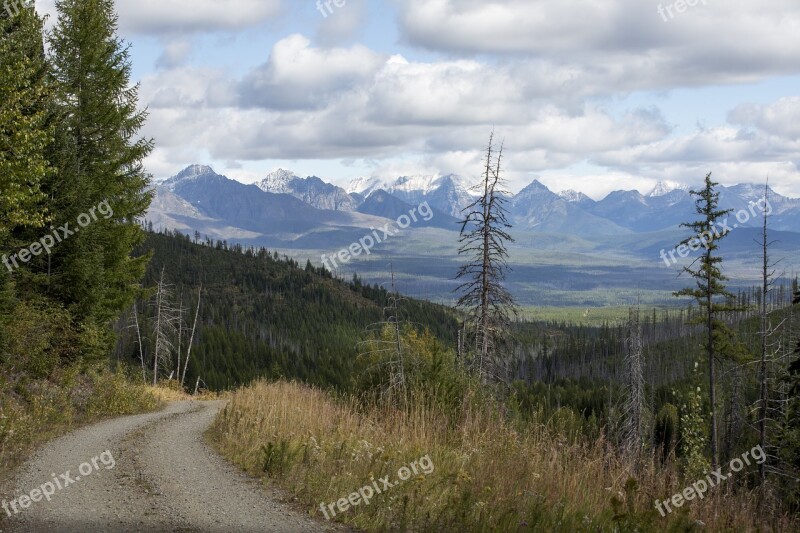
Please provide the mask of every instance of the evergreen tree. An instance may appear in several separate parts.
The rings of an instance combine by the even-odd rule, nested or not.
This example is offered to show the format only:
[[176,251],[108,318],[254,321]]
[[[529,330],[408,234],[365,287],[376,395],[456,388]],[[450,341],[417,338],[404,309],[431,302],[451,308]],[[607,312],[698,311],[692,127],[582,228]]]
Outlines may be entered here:
[[47,220],[45,212],[40,209],[40,204],[44,198],[41,188],[41,183],[51,171],[46,155],[46,149],[51,139],[52,127],[47,124],[48,112],[52,99],[52,88],[48,80],[42,40],[42,22],[32,7],[23,7],[13,19],[6,10],[0,10],[0,106],[0,249],[5,254],[8,250],[10,235],[15,228],[42,228]]
[[[794,512],[800,511],[800,463],[800,341],[799,339],[792,355],[793,360],[788,367],[785,378],[788,383],[788,394],[785,418],[784,418],[779,438],[780,445],[780,457],[789,471],[784,480],[786,488],[785,493],[790,509]],[[795,289],[793,305],[800,305],[800,290]]]
[[[701,247],[706,248],[699,258],[683,270],[695,279],[696,286],[684,289],[675,293],[676,296],[690,296],[696,299],[701,311],[691,322],[704,326],[706,330],[705,349],[708,362],[708,372],[710,415],[710,432],[712,468],[716,469],[719,464],[716,385],[717,377],[716,359],[723,355],[733,356],[736,351],[733,341],[733,333],[724,321],[720,318],[720,314],[737,309],[726,302],[719,302],[722,298],[730,300],[734,296],[726,290],[724,282],[727,278],[723,275],[720,266],[724,259],[718,254],[720,240],[726,236],[726,232],[718,230],[717,226],[725,227],[725,224],[718,224],[733,210],[719,210],[719,193],[714,189],[719,183],[713,182],[710,173],[706,176],[704,187],[698,191],[692,190],[690,194],[697,196],[696,211],[701,219],[697,221],[680,225],[692,230],[693,235],[683,240],[679,245],[695,250]],[[693,266],[699,262],[699,266]]]
[[66,236],[54,252],[48,271],[54,274],[47,280],[53,294],[62,300],[84,332],[88,350],[93,346],[98,355],[109,347],[109,323],[131,304],[138,290],[137,283],[143,274],[147,258],[131,258],[131,251],[143,238],[143,231],[135,221],[145,213],[150,201],[150,193],[146,190],[149,180],[143,169],[142,161],[152,149],[152,141],[143,139],[133,140],[146,118],[147,113],[137,110],[138,85],[129,86],[131,69],[128,46],[116,36],[117,21],[112,0],[62,0],[56,3],[58,19],[50,39],[54,75],[57,80],[64,121],[53,154],[59,172],[48,188],[59,224],[70,223],[73,229],[82,220],[91,222],[73,235]]
[[17,233],[28,228],[40,229],[48,220],[47,212],[40,207],[44,199],[41,184],[51,171],[46,152],[53,130],[48,120],[48,111],[52,103],[53,91],[49,82],[42,38],[42,21],[32,7],[21,6],[21,10],[12,17],[6,9],[0,10],[0,260],[0,344],[7,338],[2,329],[13,310],[15,295],[11,282],[13,273],[24,264],[15,256],[21,242]]
[[508,338],[512,313],[516,311],[512,295],[503,285],[508,268],[506,243],[514,240],[506,231],[512,226],[508,223],[505,207],[507,192],[503,190],[502,166],[503,146],[495,155],[494,132],[489,139],[481,184],[477,186],[481,194],[476,200],[463,210],[466,214],[461,226],[459,255],[465,257],[468,262],[459,269],[456,278],[464,281],[455,291],[462,294],[456,305],[465,312],[467,330],[474,338],[474,343],[465,344],[475,347],[470,362],[481,377],[505,381],[509,378],[510,370],[504,355],[504,345]]

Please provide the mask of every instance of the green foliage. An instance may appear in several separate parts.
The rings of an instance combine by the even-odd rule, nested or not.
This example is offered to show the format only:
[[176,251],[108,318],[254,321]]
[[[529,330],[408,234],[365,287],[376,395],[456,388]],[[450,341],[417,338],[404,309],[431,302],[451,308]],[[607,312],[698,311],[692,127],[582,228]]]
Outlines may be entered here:
[[[680,225],[692,230],[693,234],[680,243],[681,246],[697,249],[702,245],[706,249],[699,258],[699,266],[695,269],[691,267],[683,267],[683,271],[693,278],[696,286],[683,289],[675,293],[676,296],[690,296],[695,299],[701,311],[691,323],[705,326],[707,335],[704,341],[708,367],[710,419],[711,462],[715,468],[719,463],[717,415],[716,374],[716,357],[725,357],[738,361],[745,359],[747,354],[743,346],[736,340],[733,332],[723,318],[723,313],[741,310],[739,306],[733,305],[734,296],[727,290],[724,282],[728,279],[722,272],[721,267],[723,259],[719,254],[719,241],[727,235],[724,230],[719,229],[720,223],[732,210],[719,210],[719,193],[716,189],[717,183],[712,181],[710,172],[706,177],[704,187],[700,190],[691,192],[696,198],[696,210],[700,220]],[[691,455],[696,453],[695,447],[700,444],[696,442],[697,434],[691,438]],[[698,400],[690,395],[689,400],[691,409]],[[693,455],[692,462],[696,467],[700,460]],[[693,424],[697,421],[695,415],[690,415],[690,423]]]
[[[330,273],[321,269],[304,269],[290,258],[281,259],[264,249],[251,250],[238,246],[194,244],[183,235],[148,234],[146,242],[134,251],[138,256],[153,256],[144,279],[144,286],[153,286],[162,269],[175,294],[183,294],[185,306],[189,295],[196,295],[199,287],[203,288],[202,306],[186,382],[193,385],[198,375],[211,390],[229,389],[261,377],[297,379],[310,384],[347,390],[353,388],[353,376],[360,375],[364,368],[354,356],[358,339],[362,337],[367,326],[380,321],[389,296],[385,290],[375,285],[349,283],[331,278]],[[405,313],[422,329],[427,329],[440,341],[436,357],[445,358],[443,345],[455,345],[454,337],[457,327],[454,315],[442,306],[410,299],[403,303]],[[127,362],[138,365],[139,353],[133,329],[124,328],[119,333]],[[152,344],[148,336],[153,311],[142,302],[138,306],[144,346]],[[146,350],[145,357],[151,360],[152,354]]]
[[684,471],[687,479],[698,479],[703,477],[703,473],[709,470],[709,465],[705,455],[708,443],[707,423],[703,414],[703,400],[700,386],[686,394],[686,402],[683,407],[683,413],[680,420],[681,424],[681,447],[684,460]]
[[639,484],[635,478],[630,477],[625,481],[623,497],[614,494],[611,499],[611,505],[613,512],[613,520],[616,525],[613,531],[622,532],[630,532],[651,531],[659,528],[658,524],[661,518],[646,497],[641,497]]
[[[790,364],[784,377],[789,389],[789,394],[785,417],[780,430],[779,441],[782,445],[780,449],[780,459],[794,475],[782,480],[785,485],[785,499],[790,509],[796,512],[800,512],[800,340],[798,340],[793,355],[793,360]],[[795,291],[793,305],[800,305],[800,291]]]
[[8,335],[4,348],[0,346],[0,356],[6,368],[24,372],[36,378],[46,378],[62,364],[66,365],[78,358],[79,353],[76,348],[79,344],[79,336],[73,329],[70,315],[67,311],[41,298],[20,301],[15,307],[13,315],[8,317],[5,330]]
[[0,253],[8,253],[8,239],[13,230],[20,228],[41,228],[47,220],[47,212],[39,208],[44,196],[41,190],[41,183],[52,172],[45,153],[53,132],[52,124],[48,124],[48,113],[52,100],[53,91],[48,81],[42,41],[42,20],[37,16],[34,7],[23,7],[13,19],[3,9],[0,18]]
[[134,377],[126,375],[122,369],[112,372],[101,367],[89,369],[88,375],[91,381],[92,393],[87,399],[85,405],[85,414],[92,418],[97,418],[109,416],[118,416],[155,410],[158,406],[159,402],[149,391],[146,387],[140,384],[132,384]]
[[657,414],[654,431],[654,436],[656,448],[659,452],[662,461],[667,461],[675,452],[677,444],[679,427],[679,418],[677,408],[673,405],[668,403],[663,406]]
[[146,263],[146,257],[131,258],[131,250],[143,237],[142,229],[135,223],[135,218],[144,215],[149,204],[148,179],[142,168],[142,161],[153,148],[149,140],[133,140],[147,115],[137,110],[137,86],[130,86],[130,65],[128,48],[116,35],[116,18],[111,0],[62,0],[56,3],[58,18],[49,40],[52,68],[58,94],[59,106],[56,113],[59,131],[51,150],[56,173],[45,184],[54,221],[59,225],[67,223],[76,229],[80,215],[94,219],[73,235],[64,237],[50,255],[42,255],[29,265],[31,285],[62,303],[70,312],[84,339],[83,357],[102,358],[114,344],[109,325],[133,300]]
[[[741,348],[733,341],[733,332],[720,317],[722,313],[739,310],[740,307],[730,304],[735,296],[727,291],[724,282],[728,279],[723,274],[721,269],[722,257],[718,255],[719,241],[727,235],[718,228],[719,222],[733,210],[719,210],[719,193],[714,189],[718,184],[711,180],[711,173],[705,177],[705,187],[698,191],[691,191],[697,198],[697,213],[701,218],[697,221],[680,225],[692,230],[693,234],[679,244],[683,246],[698,246],[704,242],[705,251],[699,258],[699,266],[697,270],[684,266],[683,271],[691,276],[696,281],[696,287],[684,289],[675,293],[676,296],[690,296],[695,299],[702,312],[695,317],[692,323],[707,326],[709,336],[713,338],[711,346],[706,343],[706,349],[709,353],[732,357],[742,356]],[[721,303],[720,298],[726,299]]]
[[132,385],[123,373],[109,371],[101,367],[84,368],[78,363],[59,367],[52,371],[47,379],[40,379],[27,372],[21,372],[4,361],[0,377],[0,445],[0,472],[5,472],[30,453],[34,447],[51,438],[76,427],[106,417],[150,411],[158,407],[159,401],[142,385]]
[[[422,404],[431,407],[435,405],[454,419],[462,406],[468,390],[475,384],[462,366],[456,364],[454,351],[445,347],[441,342],[427,330],[421,333],[408,325],[403,328],[400,341],[406,384],[405,397],[400,398],[399,405]],[[370,401],[386,400],[393,401],[398,399],[386,394],[392,387],[392,366],[396,361],[395,347],[396,343],[394,325],[386,324],[380,331],[376,333],[360,347],[361,353],[358,362],[363,371],[355,376],[355,390]]]
[[263,457],[263,472],[272,477],[281,477],[294,462],[299,452],[297,449],[292,449],[291,443],[283,438],[276,446],[272,441],[262,447]]
[[[6,468],[39,442],[79,423],[101,416],[124,414],[155,408],[157,402],[143,387],[131,386],[122,374],[111,374],[86,365],[87,360],[107,357],[113,341],[111,325],[130,300],[147,258],[130,259],[130,251],[143,233],[133,220],[144,213],[149,201],[141,161],[151,149],[149,141],[130,142],[146,116],[136,111],[136,88],[129,87],[130,67],[126,50],[117,38],[113,1],[57,1],[58,20],[50,36],[49,56],[45,54],[43,23],[32,6],[16,5],[19,11],[12,16],[0,8],[0,254],[4,263],[0,268],[0,459]],[[28,263],[12,257],[65,223],[75,230],[79,214],[89,214],[103,202],[108,202],[109,218],[102,216],[81,231],[54,244],[51,251],[38,250]]]

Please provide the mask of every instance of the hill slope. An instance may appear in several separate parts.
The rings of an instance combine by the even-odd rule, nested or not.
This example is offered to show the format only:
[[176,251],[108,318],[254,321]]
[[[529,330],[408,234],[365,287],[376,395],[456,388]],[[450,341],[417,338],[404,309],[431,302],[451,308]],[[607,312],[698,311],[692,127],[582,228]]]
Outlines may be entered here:
[[[153,287],[163,269],[166,280],[172,285],[173,300],[187,308],[185,319],[190,324],[195,308],[198,289],[202,286],[203,292],[200,317],[187,378],[190,383],[197,375],[212,389],[224,389],[243,384],[261,376],[294,378],[318,385],[348,388],[351,375],[358,374],[357,342],[369,325],[381,321],[389,295],[385,289],[362,284],[357,278],[349,284],[335,279],[325,270],[308,266],[304,269],[291,259],[281,259],[264,249],[244,251],[239,245],[229,248],[220,242],[212,246],[192,243],[187,237],[162,234],[149,234],[146,242],[137,253],[153,253],[144,282],[145,287]],[[404,316],[422,328],[427,328],[440,339],[452,344],[457,326],[447,308],[411,299],[403,301]],[[152,301],[139,304],[141,329],[145,335],[152,329]],[[139,364],[139,353],[134,338],[129,338],[125,353]],[[151,355],[147,352],[153,341],[147,337],[143,340],[146,361]],[[134,332],[126,330],[120,334],[131,337]]]

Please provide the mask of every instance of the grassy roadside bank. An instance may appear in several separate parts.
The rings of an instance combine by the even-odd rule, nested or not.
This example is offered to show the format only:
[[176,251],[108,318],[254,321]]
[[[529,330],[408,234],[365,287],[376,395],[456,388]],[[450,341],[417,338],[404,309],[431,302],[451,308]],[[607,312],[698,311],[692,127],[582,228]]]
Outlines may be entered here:
[[48,379],[35,379],[25,374],[0,373],[0,477],[4,478],[38,446],[47,441],[78,427],[110,417],[153,411],[163,406],[162,394],[152,388],[131,381],[124,374],[112,372],[99,366],[81,371],[77,366],[57,369]]
[[500,416],[500,409],[484,398],[466,401],[454,417],[420,401],[408,412],[387,408],[360,409],[355,403],[339,402],[324,392],[296,384],[258,382],[235,393],[208,433],[218,452],[253,475],[267,479],[293,494],[313,515],[323,517],[320,504],[335,503],[387,475],[396,482],[399,468],[427,455],[434,467],[430,474],[420,473],[374,497],[368,505],[347,503],[348,510],[340,512],[335,505],[336,519],[369,531],[389,530],[438,531],[721,531],[792,530],[793,525],[787,517],[764,523],[752,493],[726,485],[718,487],[702,501],[695,501],[662,518],[652,504],[683,490],[687,483],[670,467],[646,465],[634,476],[602,438],[590,443],[580,437],[580,421],[565,412],[564,416],[523,427]]

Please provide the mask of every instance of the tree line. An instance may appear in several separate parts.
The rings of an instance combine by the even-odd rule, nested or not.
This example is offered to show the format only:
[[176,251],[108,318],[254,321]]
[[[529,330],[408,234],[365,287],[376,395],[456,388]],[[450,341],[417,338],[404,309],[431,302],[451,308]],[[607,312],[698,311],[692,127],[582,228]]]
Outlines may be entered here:
[[[800,510],[800,472],[798,431],[800,346],[794,349],[798,337],[795,307],[800,301],[797,279],[793,282],[794,300],[787,301],[788,288],[777,284],[776,264],[770,254],[769,214],[765,211],[759,247],[761,286],[735,295],[728,290],[719,243],[728,234],[714,230],[724,226],[731,211],[720,209],[718,185],[708,173],[701,188],[690,191],[696,200],[697,219],[681,225],[692,233],[678,244],[696,250],[703,248],[698,258],[682,267],[682,273],[694,283],[674,295],[694,303],[676,322],[668,317],[662,324],[643,316],[640,307],[630,309],[628,324],[595,330],[512,323],[516,304],[503,285],[508,267],[505,243],[513,241],[503,204],[501,168],[502,147],[496,151],[492,136],[486,151],[481,194],[466,210],[462,226],[460,252],[467,262],[458,272],[462,323],[457,351],[465,369],[484,382],[494,383],[513,405],[521,406],[523,413],[547,411],[557,416],[563,406],[572,408],[591,422],[588,426],[592,438],[604,431],[634,467],[648,457],[666,461],[678,460],[686,479],[697,479],[757,444],[766,458],[754,479],[744,480],[758,488],[759,502],[766,507],[778,501]],[[768,203],[769,188],[765,185],[763,202]]]

